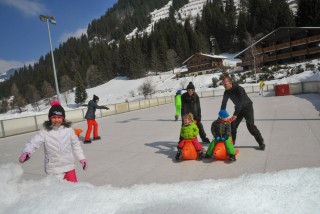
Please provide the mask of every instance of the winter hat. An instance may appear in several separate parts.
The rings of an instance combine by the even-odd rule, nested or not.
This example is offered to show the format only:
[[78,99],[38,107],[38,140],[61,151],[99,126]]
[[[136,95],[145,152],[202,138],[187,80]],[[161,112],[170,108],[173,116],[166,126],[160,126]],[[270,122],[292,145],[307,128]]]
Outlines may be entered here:
[[93,95],[93,100],[95,101],[99,100],[99,97],[95,95]]
[[189,82],[188,87],[187,85],[187,90],[190,89],[196,90],[195,89],[195,88],[192,82]]
[[49,111],[48,116],[49,120],[52,116],[58,116],[64,118],[65,118],[65,111],[63,107],[61,105],[59,101],[56,100],[51,103],[51,107]]
[[178,89],[177,93],[180,94],[181,94],[182,90],[183,89]]
[[229,115],[227,111],[223,109],[222,108],[219,112],[219,117],[222,119],[229,117]]

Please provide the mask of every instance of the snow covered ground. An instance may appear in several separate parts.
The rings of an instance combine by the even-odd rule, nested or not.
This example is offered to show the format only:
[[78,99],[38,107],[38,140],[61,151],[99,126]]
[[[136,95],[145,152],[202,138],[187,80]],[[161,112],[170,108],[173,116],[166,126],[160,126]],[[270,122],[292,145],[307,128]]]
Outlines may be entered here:
[[235,179],[205,180],[198,182],[184,182],[172,184],[162,184],[136,185],[129,188],[117,188],[110,186],[94,186],[88,183],[80,182],[76,184],[65,182],[61,183],[52,177],[47,177],[39,181],[29,180],[19,180],[23,172],[21,167],[16,164],[0,165],[0,213],[12,214],[33,213],[68,213],[72,214],[87,213],[121,213],[134,214],[139,213],[168,214],[189,213],[187,214],[210,213],[313,213],[318,213],[320,208],[320,168],[305,168],[262,174],[245,175]]

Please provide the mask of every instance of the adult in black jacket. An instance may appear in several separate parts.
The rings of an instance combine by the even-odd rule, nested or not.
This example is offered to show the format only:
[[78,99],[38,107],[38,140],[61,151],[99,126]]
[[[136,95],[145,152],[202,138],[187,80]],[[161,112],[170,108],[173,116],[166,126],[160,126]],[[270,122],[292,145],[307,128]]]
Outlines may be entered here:
[[93,133],[93,140],[100,140],[101,138],[98,134],[98,124],[95,119],[95,115],[96,109],[104,109],[108,110],[109,108],[104,106],[100,106],[97,104],[99,101],[99,97],[95,95],[93,95],[93,99],[89,101],[88,105],[88,109],[86,113],[85,118],[87,120],[87,124],[88,128],[86,134],[84,143],[91,143],[90,136],[92,131],[92,127],[94,128]]
[[253,104],[251,100],[246,93],[243,87],[233,82],[229,76],[225,76],[222,81],[223,85],[224,85],[225,89],[221,106],[221,109],[226,109],[228,99],[230,98],[232,102],[233,102],[235,106],[235,110],[231,119],[232,120],[231,127],[231,131],[234,144],[236,140],[237,130],[238,127],[243,118],[245,118],[247,127],[251,135],[253,135],[258,143],[261,150],[264,150],[265,148],[264,140],[260,132],[254,123],[254,113]]
[[195,89],[195,88],[192,82],[189,82],[188,86],[187,87],[187,92],[184,93],[181,97],[182,106],[181,111],[181,115],[185,115],[189,113],[192,113],[194,117],[194,118],[197,122],[196,125],[197,125],[199,129],[199,133],[200,137],[201,138],[203,143],[210,143],[209,139],[206,136],[203,126],[201,122],[201,113],[200,100],[198,95],[196,94]]

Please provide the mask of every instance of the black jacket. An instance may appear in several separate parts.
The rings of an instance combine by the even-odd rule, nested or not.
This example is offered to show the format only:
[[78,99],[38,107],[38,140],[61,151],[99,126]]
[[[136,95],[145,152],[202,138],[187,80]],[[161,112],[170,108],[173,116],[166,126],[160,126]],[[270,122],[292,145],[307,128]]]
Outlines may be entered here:
[[85,119],[89,120],[93,120],[95,119],[95,115],[96,109],[108,109],[104,106],[99,106],[94,100],[90,100],[88,104],[88,109],[85,116]]
[[187,91],[186,93],[182,94],[181,99],[182,104],[181,113],[182,116],[186,114],[191,113],[193,114],[195,120],[201,121],[201,113],[200,100],[198,95],[194,92],[190,97]]
[[231,89],[227,90],[225,90],[223,97],[222,103],[221,105],[221,109],[226,109],[228,99],[230,98],[234,104],[235,106],[235,111],[233,115],[236,116],[238,116],[239,112],[244,108],[247,106],[252,105],[252,102],[245,91],[245,89],[236,83],[232,83],[233,85]]

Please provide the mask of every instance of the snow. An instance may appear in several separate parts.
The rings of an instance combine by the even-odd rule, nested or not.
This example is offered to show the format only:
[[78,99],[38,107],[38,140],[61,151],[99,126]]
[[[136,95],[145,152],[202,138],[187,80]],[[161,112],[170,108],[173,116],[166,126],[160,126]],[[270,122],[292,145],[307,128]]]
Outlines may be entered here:
[[[151,75],[141,79],[130,80],[125,77],[117,77],[106,83],[93,88],[87,89],[88,98],[86,102],[92,99],[94,94],[100,98],[99,105],[109,105],[119,103],[144,99],[143,95],[139,92],[138,88],[146,81],[151,81],[155,88],[155,92],[152,97],[174,96],[177,90],[182,88],[186,88],[187,85],[191,80],[194,84],[197,92],[212,90],[215,90],[209,87],[212,83],[212,77],[219,79],[221,73],[207,74],[189,77],[180,78],[178,79],[174,78],[177,73],[188,70],[184,67],[174,69],[174,73],[171,71],[165,72],[158,75]],[[286,69],[281,69],[275,73],[275,80],[265,81],[266,84],[283,84],[303,82],[314,81],[320,81],[320,73],[318,69],[319,60],[313,60],[306,63],[299,63],[288,65]],[[0,114],[0,120],[4,120],[14,118],[24,117],[42,114],[47,114],[48,110],[50,106],[42,102],[40,106],[41,110],[39,111],[30,105],[26,106],[24,112],[18,113],[15,109],[4,114]],[[74,103],[74,93],[69,93],[69,103],[68,107],[62,97],[62,104],[66,110],[72,110],[78,108],[83,108]],[[235,67],[236,63],[240,60],[233,58],[234,54],[221,54],[220,56],[228,58],[224,62],[225,65],[233,66],[232,70],[239,69]],[[288,76],[288,73],[293,69],[299,67],[306,69],[303,73],[296,74]],[[243,87],[260,84],[258,83],[249,83],[255,81],[250,78],[246,78],[248,83],[242,84]],[[307,64],[316,66],[313,70],[307,69]],[[222,85],[214,89],[224,89]]]
[[246,175],[234,179],[206,180],[195,182],[184,182],[172,184],[135,185],[127,188],[117,188],[109,185],[103,186],[96,186],[82,182],[76,183],[60,182],[55,178],[50,176],[37,181],[20,179],[23,172],[21,166],[12,163],[0,165],[0,213],[12,214],[27,213],[68,213],[72,214],[87,213],[160,213],[264,213],[317,213],[320,208],[320,178],[320,168],[304,168],[270,173]]

